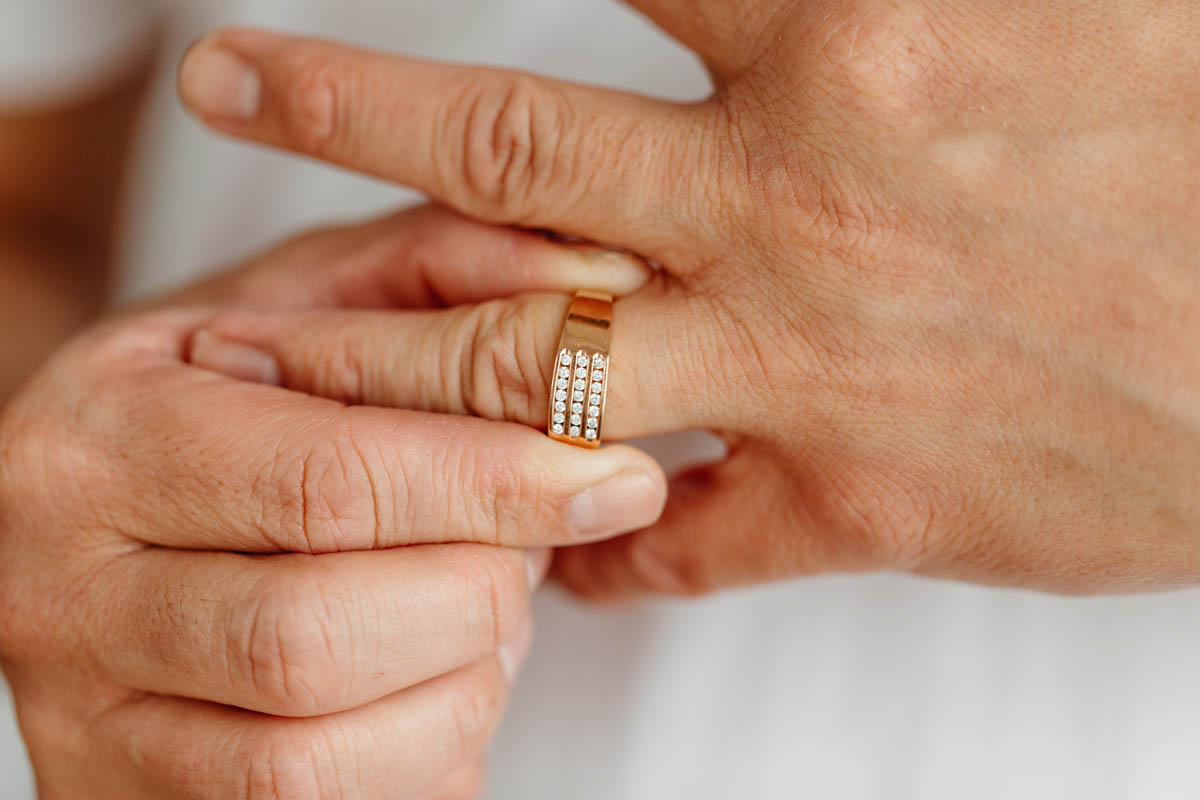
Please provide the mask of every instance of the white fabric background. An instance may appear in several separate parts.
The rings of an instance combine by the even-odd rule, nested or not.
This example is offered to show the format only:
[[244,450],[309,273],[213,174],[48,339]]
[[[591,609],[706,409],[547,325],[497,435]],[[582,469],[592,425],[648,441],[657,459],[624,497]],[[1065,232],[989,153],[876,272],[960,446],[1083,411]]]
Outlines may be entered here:
[[[730,594],[695,603],[661,603],[626,612],[587,610],[550,590],[538,599],[540,636],[493,754],[492,798],[507,800],[617,800],[828,797],[870,800],[956,800],[968,798],[1183,800],[1200,796],[1200,592],[1133,598],[1067,599],[886,576],[812,580]],[[190,38],[212,25],[236,20],[304,30],[413,54],[510,65],[685,99],[705,93],[706,77],[692,58],[617,3],[594,0],[232,0],[176,5],[170,34],[172,59]],[[409,200],[404,192],[324,167],[215,138],[188,120],[173,102],[171,76],[164,71],[146,129],[129,217],[127,294],[170,285],[315,222],[358,218]],[[12,728],[0,732],[0,800],[26,800],[33,796],[18,739]],[[47,6],[60,0],[0,0],[0,26],[13,26],[15,3]]]

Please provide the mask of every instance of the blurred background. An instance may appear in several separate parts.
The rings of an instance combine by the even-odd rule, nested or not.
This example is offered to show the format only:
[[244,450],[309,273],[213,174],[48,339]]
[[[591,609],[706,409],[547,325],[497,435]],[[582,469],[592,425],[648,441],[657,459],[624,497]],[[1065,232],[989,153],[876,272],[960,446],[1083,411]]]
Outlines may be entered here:
[[[492,798],[598,800],[668,798],[1090,798],[1200,798],[1200,593],[1131,598],[1067,599],[881,575],[828,578],[739,592],[695,602],[661,602],[634,610],[589,610],[550,590],[538,599],[539,638],[492,757]],[[607,0],[177,0],[154,5],[136,0],[0,0],[0,118],[40,114],[99,96],[154,52],[148,107],[139,124],[126,201],[120,209],[119,271],[114,299],[123,300],[178,285],[313,225],[362,219],[416,200],[406,191],[284,155],[219,139],[187,118],[174,98],[174,67],[189,42],[213,26],[236,23],[304,31],[409,55],[512,66],[679,99],[701,98],[708,90],[707,76],[695,59],[621,4]],[[0,701],[0,800],[30,800],[33,785],[6,693]],[[711,450],[712,442],[692,437],[646,443],[668,463]]]

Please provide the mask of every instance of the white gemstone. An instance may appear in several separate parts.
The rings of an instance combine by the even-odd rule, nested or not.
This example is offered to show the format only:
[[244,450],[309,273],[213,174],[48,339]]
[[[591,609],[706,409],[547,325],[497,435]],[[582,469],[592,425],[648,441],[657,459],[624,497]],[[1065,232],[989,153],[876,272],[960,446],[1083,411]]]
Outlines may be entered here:
[[600,413],[600,409],[596,406],[591,406],[588,411],[589,416],[594,417],[598,417]]
[[583,404],[578,402],[572,404],[571,409],[572,413],[579,414],[583,413]]
[[598,437],[598,433],[595,429],[590,429],[586,431],[586,438],[589,440],[594,440]]
[[556,386],[560,389],[566,389],[569,384],[569,380],[562,378],[557,381]]
[[588,368],[580,366],[575,371],[576,377],[582,378],[586,378],[588,375]]
[[560,357],[560,363],[563,365],[569,365],[572,363],[572,359],[570,353],[566,351],[563,351]]
[[567,398],[567,391],[564,389],[560,389],[555,392],[555,399],[558,401],[565,401]]
[[582,423],[582,419],[581,415],[577,414],[573,414],[570,418],[571,425],[579,425]]
[[558,372],[558,376],[562,378],[569,378],[571,375],[571,370],[565,366],[560,368]]
[[587,422],[587,428],[598,428],[599,422],[597,418],[589,418]]
[[562,435],[564,432],[564,426],[561,424],[555,424],[552,428],[552,432],[557,435]]
[[554,423],[559,424],[563,423],[565,420],[565,415],[562,413],[555,413],[553,417]]
[[591,385],[591,392],[595,394],[601,393],[603,387],[602,383],[596,382]]
[[593,356],[593,364],[599,368],[603,368],[604,362],[604,356],[598,353]]
[[581,429],[576,426],[569,428],[569,435],[573,437],[579,437]]
[[[587,386],[587,382],[582,379],[576,379],[573,385],[576,390],[583,390]],[[565,381],[562,381],[563,385],[563,388],[565,388]]]
[[577,390],[573,392],[572,397],[573,401],[578,402],[582,402],[586,394],[582,391]]
[[579,351],[576,356],[576,363],[579,364],[586,365],[588,360],[587,355],[583,351]]
[[599,406],[601,402],[601,397],[597,394],[593,394],[589,399],[589,404],[593,406]]
[[592,372],[592,380],[598,382],[603,381],[604,377],[604,372],[601,370],[596,370]]
[[565,412],[566,408],[566,402],[559,401],[554,404],[554,410],[557,412]]

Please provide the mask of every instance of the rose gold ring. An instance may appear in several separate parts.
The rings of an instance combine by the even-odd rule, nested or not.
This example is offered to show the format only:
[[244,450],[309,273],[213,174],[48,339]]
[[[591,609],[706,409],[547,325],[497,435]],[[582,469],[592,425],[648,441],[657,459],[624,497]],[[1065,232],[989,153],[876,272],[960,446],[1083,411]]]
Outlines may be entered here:
[[594,449],[600,446],[608,382],[613,300],[610,294],[580,289],[573,298],[561,333],[551,382],[548,433],[551,438],[574,445]]

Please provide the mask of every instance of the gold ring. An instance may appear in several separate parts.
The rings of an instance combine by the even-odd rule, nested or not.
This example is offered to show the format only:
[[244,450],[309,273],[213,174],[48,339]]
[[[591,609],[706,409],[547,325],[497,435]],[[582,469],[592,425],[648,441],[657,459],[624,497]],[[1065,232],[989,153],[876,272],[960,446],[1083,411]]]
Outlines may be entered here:
[[608,382],[613,302],[611,294],[580,289],[575,295],[570,305],[560,338],[551,382],[548,433],[551,438],[574,445],[594,449],[600,446]]

